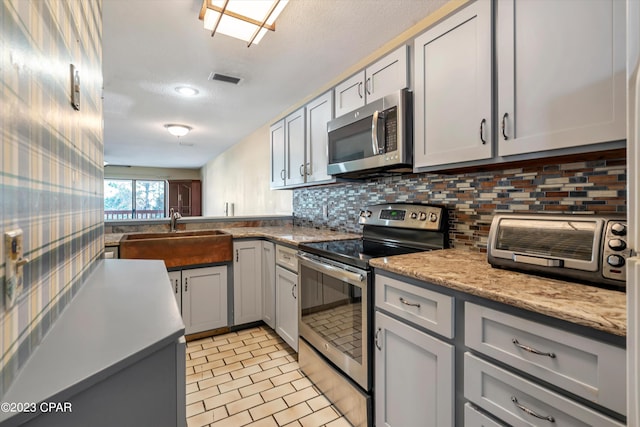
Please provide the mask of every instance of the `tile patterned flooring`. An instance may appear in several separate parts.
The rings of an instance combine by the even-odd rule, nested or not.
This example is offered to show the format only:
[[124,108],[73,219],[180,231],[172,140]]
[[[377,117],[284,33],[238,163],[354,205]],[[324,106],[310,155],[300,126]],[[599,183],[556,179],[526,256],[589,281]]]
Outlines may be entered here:
[[261,326],[187,343],[186,358],[186,407],[188,427],[322,427],[350,427],[351,425],[314,386],[299,369],[296,353],[269,327]]

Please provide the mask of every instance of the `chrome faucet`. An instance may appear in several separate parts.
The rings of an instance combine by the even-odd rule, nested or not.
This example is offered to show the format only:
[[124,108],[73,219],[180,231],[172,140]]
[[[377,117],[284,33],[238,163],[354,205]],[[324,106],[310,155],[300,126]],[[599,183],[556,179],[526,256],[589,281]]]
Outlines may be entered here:
[[170,232],[177,232],[176,228],[177,220],[183,217],[181,215],[179,212],[174,212],[174,208],[170,208]]

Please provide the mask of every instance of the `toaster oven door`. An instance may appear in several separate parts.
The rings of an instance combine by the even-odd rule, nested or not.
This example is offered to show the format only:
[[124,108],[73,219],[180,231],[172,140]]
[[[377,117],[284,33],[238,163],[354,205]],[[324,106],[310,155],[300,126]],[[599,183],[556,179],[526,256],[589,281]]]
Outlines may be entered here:
[[504,217],[496,216],[492,225],[489,238],[490,246],[490,255],[496,258],[512,260],[515,264],[532,265],[539,267],[550,267],[567,268],[591,272],[598,271],[600,259],[601,238],[605,220],[597,218],[560,218]]

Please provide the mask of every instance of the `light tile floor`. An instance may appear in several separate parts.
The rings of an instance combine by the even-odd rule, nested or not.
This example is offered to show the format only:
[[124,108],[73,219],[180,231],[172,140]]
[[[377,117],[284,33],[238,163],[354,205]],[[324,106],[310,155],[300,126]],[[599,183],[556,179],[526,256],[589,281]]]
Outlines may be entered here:
[[351,425],[314,386],[299,369],[296,353],[269,327],[263,326],[230,333],[187,343],[186,372],[187,427],[284,427],[350,427]]

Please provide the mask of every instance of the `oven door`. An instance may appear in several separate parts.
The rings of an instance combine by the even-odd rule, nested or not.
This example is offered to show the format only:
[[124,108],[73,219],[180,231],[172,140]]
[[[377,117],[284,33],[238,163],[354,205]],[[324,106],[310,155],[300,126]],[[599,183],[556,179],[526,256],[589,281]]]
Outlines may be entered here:
[[371,302],[369,298],[368,285],[371,281],[369,272],[304,253],[299,253],[298,280],[300,296],[299,325],[299,335],[366,391],[370,390],[371,380],[369,372],[370,336],[369,330]]

